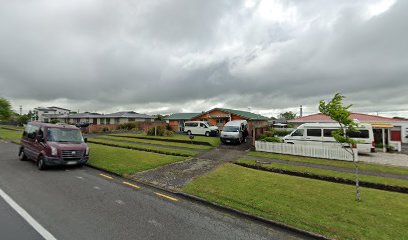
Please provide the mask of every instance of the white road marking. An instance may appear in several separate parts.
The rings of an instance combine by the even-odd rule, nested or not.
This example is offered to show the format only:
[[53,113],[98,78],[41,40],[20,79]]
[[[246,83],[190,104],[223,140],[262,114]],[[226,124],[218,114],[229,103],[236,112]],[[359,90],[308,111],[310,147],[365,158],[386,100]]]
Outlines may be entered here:
[[148,224],[149,223],[155,226],[156,227],[162,227],[162,224],[161,224],[154,219],[150,219],[152,220],[148,220]]
[[43,227],[32,217],[21,207],[9,196],[1,189],[0,190],[0,197],[2,197],[19,215],[29,224],[45,239],[48,240],[56,240],[56,238],[49,232]]
[[84,178],[80,176],[76,176],[76,178],[80,179],[84,179]]
[[97,190],[100,190],[101,188],[97,186],[92,187]]
[[116,200],[114,201],[120,205],[124,205],[125,203],[121,200]]

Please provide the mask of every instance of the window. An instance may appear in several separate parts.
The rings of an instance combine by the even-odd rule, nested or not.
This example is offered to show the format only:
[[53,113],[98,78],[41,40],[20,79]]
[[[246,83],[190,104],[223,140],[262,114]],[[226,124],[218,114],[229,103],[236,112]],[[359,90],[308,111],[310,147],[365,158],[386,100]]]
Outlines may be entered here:
[[302,129],[298,129],[294,132],[293,132],[291,136],[303,136],[304,134],[304,130]]
[[348,136],[351,138],[369,138],[369,131],[367,130],[360,130],[357,132],[348,132]]
[[207,127],[204,123],[200,123],[200,127],[207,128]]
[[217,124],[224,124],[224,120],[222,119],[217,119]]
[[110,118],[106,118],[106,124],[109,125],[110,123]]
[[336,132],[336,129],[323,129],[323,136],[326,137],[332,137],[333,135],[332,134],[335,130]]
[[321,137],[322,135],[322,130],[320,129],[307,129],[307,136],[317,137]]
[[119,124],[120,119],[119,118],[115,118],[115,124]]

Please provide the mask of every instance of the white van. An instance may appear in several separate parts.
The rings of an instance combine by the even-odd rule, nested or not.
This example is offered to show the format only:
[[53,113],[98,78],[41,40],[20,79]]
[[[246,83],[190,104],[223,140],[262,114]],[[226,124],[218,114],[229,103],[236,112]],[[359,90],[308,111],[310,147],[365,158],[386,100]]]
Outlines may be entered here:
[[[283,142],[291,144],[298,144],[306,142],[309,143],[336,143],[336,140],[332,136],[332,131],[338,130],[340,127],[338,123],[307,123],[299,126],[299,127],[283,138]],[[375,151],[375,146],[373,132],[371,124],[360,124],[357,128],[358,132],[353,132],[348,135],[353,139],[359,141],[356,145],[358,152],[370,153]]]
[[217,136],[219,131],[217,126],[214,126],[209,123],[205,121],[188,121],[184,123],[184,132],[188,134],[189,135],[198,135],[213,136]]
[[248,135],[248,124],[246,120],[234,120],[226,123],[223,128],[220,134],[220,140],[224,143],[239,143],[246,142],[246,139]]

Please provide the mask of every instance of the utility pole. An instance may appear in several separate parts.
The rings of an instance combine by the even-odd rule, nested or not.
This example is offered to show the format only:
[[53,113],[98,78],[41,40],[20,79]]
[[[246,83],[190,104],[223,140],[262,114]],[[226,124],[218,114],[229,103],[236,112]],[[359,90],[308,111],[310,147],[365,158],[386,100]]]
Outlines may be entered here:
[[21,104],[19,109],[20,111],[20,117],[22,114],[22,105]]
[[303,115],[303,108],[301,104],[300,106],[300,117],[304,116]]

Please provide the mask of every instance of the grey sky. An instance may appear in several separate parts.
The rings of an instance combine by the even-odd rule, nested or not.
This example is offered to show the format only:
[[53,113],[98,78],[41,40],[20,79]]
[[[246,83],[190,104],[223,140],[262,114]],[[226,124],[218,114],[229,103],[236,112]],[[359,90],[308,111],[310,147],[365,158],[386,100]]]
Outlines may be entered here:
[[59,1],[52,0],[32,1],[9,1],[0,4],[0,95],[12,100],[14,108],[23,105],[24,109],[40,106],[56,105],[74,110],[109,112],[120,110],[134,110],[147,113],[167,113],[183,111],[200,111],[215,107],[227,107],[253,111],[270,116],[286,110],[297,111],[300,104],[305,105],[305,112],[315,112],[319,99],[328,99],[337,91],[343,92],[354,105],[354,111],[372,112],[379,111],[394,115],[408,116],[408,34],[406,30],[408,1],[377,0],[345,1],[312,0],[306,1],[222,1],[162,0],[137,1],[85,0]]

